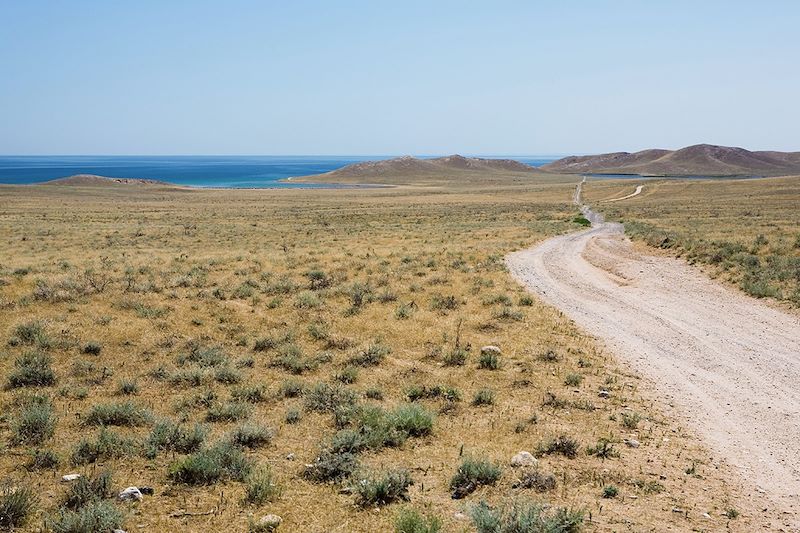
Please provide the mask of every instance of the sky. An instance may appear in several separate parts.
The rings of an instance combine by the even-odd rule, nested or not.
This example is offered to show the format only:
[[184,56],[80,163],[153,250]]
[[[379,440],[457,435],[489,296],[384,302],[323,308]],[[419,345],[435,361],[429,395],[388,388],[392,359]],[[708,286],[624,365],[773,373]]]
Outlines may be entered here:
[[800,1],[580,1],[303,1],[70,1],[0,0],[0,155],[75,154],[421,155],[434,154],[556,155],[680,147],[703,142],[749,148],[800,151]]

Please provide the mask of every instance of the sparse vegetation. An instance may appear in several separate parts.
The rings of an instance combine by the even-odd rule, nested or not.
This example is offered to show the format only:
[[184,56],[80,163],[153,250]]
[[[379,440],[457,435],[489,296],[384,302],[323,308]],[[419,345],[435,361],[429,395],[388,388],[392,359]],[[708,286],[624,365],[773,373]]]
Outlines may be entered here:
[[500,478],[502,471],[497,464],[485,459],[469,457],[465,457],[461,462],[456,473],[450,481],[450,488],[453,499],[459,499],[464,497],[475,491],[479,486],[486,485],[494,485]]
[[[0,264],[1,335],[0,470],[11,488],[34,487],[40,501],[24,527],[78,533],[121,528],[126,507],[101,497],[71,511],[62,504],[75,482],[63,484],[59,476],[75,471],[94,479],[104,468],[114,471],[119,487],[147,482],[158,496],[135,508],[124,529],[158,530],[185,519],[165,517],[166,511],[216,512],[187,522],[215,530],[275,511],[285,517],[281,530],[350,528],[356,531],[436,532],[471,527],[454,515],[471,507],[446,497],[479,486],[472,498],[487,497],[500,512],[509,498],[544,495],[553,507],[543,513],[550,518],[563,505],[595,510],[591,525],[603,530],[624,522],[634,529],[708,527],[696,514],[679,515],[656,499],[691,493],[698,508],[726,510],[731,499],[717,471],[686,477],[686,456],[702,457],[702,450],[673,423],[661,424],[637,393],[635,381],[615,369],[608,354],[551,309],[521,291],[505,271],[503,255],[556,233],[576,229],[569,199],[574,186],[545,180],[517,180],[482,175],[480,179],[448,185],[436,193],[401,188],[330,191],[184,191],[125,189],[79,194],[67,187],[0,187],[2,250]],[[665,480],[650,476],[649,454],[624,446],[624,461],[604,461],[581,452],[599,436],[629,432],[623,413],[639,413],[638,433],[657,444]],[[759,256],[760,267],[782,241],[770,227],[760,227],[745,243],[743,253]],[[523,445],[536,455],[554,454],[536,468],[500,469]],[[602,487],[611,482],[640,499],[602,499]],[[593,408],[598,388],[609,388],[631,411],[612,401]],[[322,506],[305,525],[296,522],[296,509]],[[408,470],[418,483],[404,492],[405,478],[389,472]],[[463,457],[461,452],[484,446],[488,456]],[[25,399],[46,395],[50,411]],[[378,513],[358,510],[364,506],[396,506]],[[502,355],[480,353],[488,345],[502,347]],[[547,436],[570,435],[554,446]],[[752,254],[758,232],[767,238]],[[449,487],[463,460],[465,472]],[[413,507],[397,504],[405,493]],[[583,378],[572,386],[571,372]]]

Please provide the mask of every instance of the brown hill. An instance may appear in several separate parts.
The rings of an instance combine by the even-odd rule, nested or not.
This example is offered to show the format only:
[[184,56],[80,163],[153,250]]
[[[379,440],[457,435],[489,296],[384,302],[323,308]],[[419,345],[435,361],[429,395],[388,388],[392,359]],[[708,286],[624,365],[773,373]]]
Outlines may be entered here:
[[71,186],[92,187],[127,186],[150,186],[154,185],[161,186],[176,186],[170,183],[158,180],[137,178],[119,178],[109,177],[87,174],[76,175],[55,179],[40,184],[45,185]]
[[377,161],[368,161],[352,164],[328,173],[321,175],[321,177],[334,179],[341,178],[368,178],[403,177],[448,175],[461,172],[488,172],[539,173],[536,168],[511,159],[489,159],[451,155],[443,157],[428,159],[421,159],[409,156]]
[[652,149],[633,153],[620,152],[588,156],[570,156],[541,167],[543,171],[561,173],[633,174],[652,175],[711,175],[715,176],[754,175],[773,176],[800,173],[800,152],[751,151],[741,148],[700,144],[673,151]]

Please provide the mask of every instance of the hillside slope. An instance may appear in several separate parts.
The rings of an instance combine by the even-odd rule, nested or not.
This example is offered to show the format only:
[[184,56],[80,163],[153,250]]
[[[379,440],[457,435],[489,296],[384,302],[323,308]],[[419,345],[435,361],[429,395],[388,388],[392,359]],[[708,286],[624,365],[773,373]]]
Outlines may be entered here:
[[37,185],[79,186],[84,187],[102,187],[124,185],[144,185],[173,186],[173,184],[159,180],[136,178],[120,178],[110,177],[88,174],[78,174],[71,176],[51,180]]
[[544,171],[560,173],[636,174],[649,175],[712,175],[717,176],[748,175],[773,176],[800,173],[800,152],[750,151],[742,148],[700,144],[673,151],[653,149],[633,153],[619,152],[588,156],[570,156],[543,166]]
[[352,164],[324,174],[292,179],[298,181],[342,182],[383,184],[418,183],[424,182],[488,180],[501,177],[505,178],[544,175],[536,168],[512,159],[491,159],[452,155],[437,158],[425,159],[406,156],[386,160],[368,161]]

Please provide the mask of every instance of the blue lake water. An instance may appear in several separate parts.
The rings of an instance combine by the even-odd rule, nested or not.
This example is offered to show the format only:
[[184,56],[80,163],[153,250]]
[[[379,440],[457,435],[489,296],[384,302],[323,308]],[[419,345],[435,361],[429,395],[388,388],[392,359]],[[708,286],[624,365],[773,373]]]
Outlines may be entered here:
[[[373,156],[0,156],[0,184],[25,184],[38,183],[77,174],[92,174],[110,177],[155,179],[188,186],[238,188],[313,187],[307,184],[295,184],[279,181],[288,177],[309,175],[327,172],[355,162],[390,158]],[[559,157],[537,156],[513,158],[530,165],[539,166],[557,159]]]

